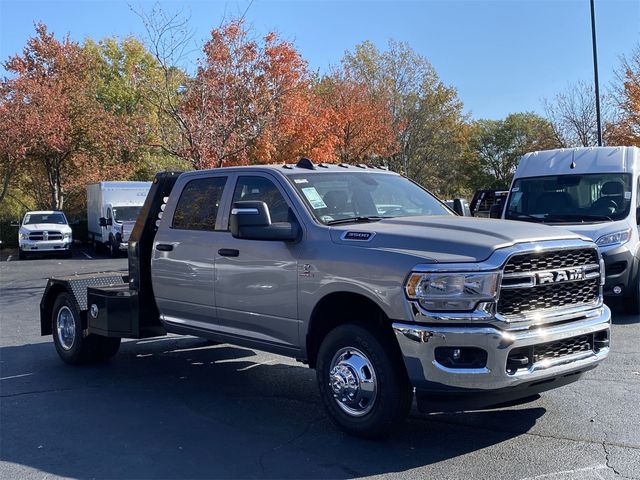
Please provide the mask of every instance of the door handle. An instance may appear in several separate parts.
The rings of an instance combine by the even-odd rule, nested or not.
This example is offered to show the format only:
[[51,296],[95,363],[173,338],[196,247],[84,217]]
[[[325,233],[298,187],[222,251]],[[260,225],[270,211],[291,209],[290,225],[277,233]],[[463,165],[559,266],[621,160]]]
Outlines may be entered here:
[[239,255],[239,250],[235,249],[234,249],[223,248],[218,250],[218,254],[222,256],[233,257],[238,257]]
[[173,249],[173,245],[169,244],[157,244],[156,246],[156,250],[161,251],[172,251]]

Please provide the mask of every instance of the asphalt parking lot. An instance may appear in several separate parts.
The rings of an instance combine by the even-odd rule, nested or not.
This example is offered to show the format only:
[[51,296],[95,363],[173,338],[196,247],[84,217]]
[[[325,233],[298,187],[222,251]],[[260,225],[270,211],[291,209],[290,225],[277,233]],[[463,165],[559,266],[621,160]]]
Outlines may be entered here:
[[314,372],[292,360],[239,347],[212,344],[196,338],[171,336],[124,343],[119,353],[109,364],[80,367],[65,366],[58,358],[50,338],[39,336],[39,302],[47,277],[69,273],[126,269],[126,259],[110,259],[78,250],[72,259],[39,259],[20,261],[5,254],[0,260],[0,478],[343,478],[385,476],[394,478],[581,479],[640,478],[640,319],[615,313],[611,355],[605,363],[578,382],[548,393],[529,403],[493,411],[422,415],[415,410],[399,431],[383,441],[368,441],[352,438],[334,429],[323,413],[316,391]]

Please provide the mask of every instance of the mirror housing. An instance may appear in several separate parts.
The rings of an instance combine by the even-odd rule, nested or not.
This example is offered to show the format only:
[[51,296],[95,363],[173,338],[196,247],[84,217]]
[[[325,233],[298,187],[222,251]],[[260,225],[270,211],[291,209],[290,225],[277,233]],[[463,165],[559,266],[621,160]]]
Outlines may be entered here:
[[106,227],[108,224],[108,222],[106,218],[104,217],[100,217],[99,220],[99,226],[102,227]]
[[288,222],[271,223],[269,208],[264,201],[239,201],[233,203],[230,218],[230,232],[234,238],[253,240],[280,241],[297,241],[299,229],[297,224]]
[[502,216],[503,209],[504,205],[502,203],[498,203],[498,204],[493,205],[490,209],[489,217],[492,218],[500,219]]
[[453,198],[453,210],[460,216],[465,216],[464,206],[464,202],[463,199],[459,198],[455,198],[454,200]]
[[638,225],[640,225],[640,208],[639,206],[636,210],[636,220]]

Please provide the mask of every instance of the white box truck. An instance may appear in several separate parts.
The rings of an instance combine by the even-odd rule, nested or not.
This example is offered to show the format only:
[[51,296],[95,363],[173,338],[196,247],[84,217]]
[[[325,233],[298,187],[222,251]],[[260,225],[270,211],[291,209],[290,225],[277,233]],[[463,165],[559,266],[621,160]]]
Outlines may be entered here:
[[127,243],[132,229],[151,186],[151,182],[137,181],[111,181],[91,184],[87,186],[87,209],[88,235],[93,247],[97,249],[102,246],[107,247],[110,253],[114,257],[127,250]]
[[523,156],[516,171],[503,217],[507,219],[557,225],[596,241],[605,262],[606,282],[604,288],[605,297],[620,297],[627,312],[638,315],[640,311],[640,148],[617,146],[613,147],[590,147],[552,150],[528,153]]

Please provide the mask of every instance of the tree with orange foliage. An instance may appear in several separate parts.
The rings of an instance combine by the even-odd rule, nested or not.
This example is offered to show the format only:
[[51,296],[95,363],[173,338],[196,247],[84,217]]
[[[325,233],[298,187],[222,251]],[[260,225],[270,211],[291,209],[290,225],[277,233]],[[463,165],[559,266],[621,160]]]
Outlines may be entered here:
[[388,103],[384,97],[374,94],[365,83],[355,80],[346,67],[341,70],[335,70],[331,75],[324,78],[320,83],[318,91],[324,105],[333,111],[332,132],[337,138],[336,151],[336,156],[339,161],[347,163],[367,162],[376,157],[389,157],[398,151],[398,145],[393,127],[393,120]]
[[324,128],[322,109],[313,100],[306,63],[291,43],[282,40],[273,32],[260,39],[253,38],[241,20],[233,20],[212,31],[210,40],[203,47],[204,57],[200,62],[195,77],[188,82],[184,100],[179,111],[182,140],[178,155],[190,159],[195,169],[254,163],[271,163],[284,160],[293,160],[293,155],[319,153],[323,155],[333,146],[330,137],[317,134]]
[[614,99],[619,111],[619,115],[617,121],[608,126],[610,131],[606,141],[610,144],[619,145],[640,146],[640,44],[637,44],[630,58],[623,58],[621,69],[617,73],[617,80],[614,95]]
[[[12,109],[14,117],[19,118],[20,125],[7,126],[8,119],[2,114],[2,129],[11,128],[18,130],[21,136],[20,141],[2,145],[13,149],[11,153],[3,152],[2,157],[28,164],[30,180],[46,184],[49,195],[48,208],[62,209],[69,191],[82,190],[91,177],[106,173],[118,175],[123,166],[119,161],[119,152],[126,147],[126,133],[122,131],[122,123],[97,100],[95,78],[90,60],[78,45],[67,37],[62,41],[57,40],[44,24],[37,24],[35,36],[30,38],[22,53],[11,58],[3,66],[13,76],[3,81],[2,109]],[[39,172],[43,174],[44,178],[38,177]]]

